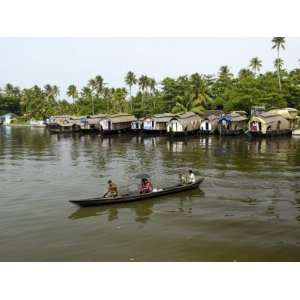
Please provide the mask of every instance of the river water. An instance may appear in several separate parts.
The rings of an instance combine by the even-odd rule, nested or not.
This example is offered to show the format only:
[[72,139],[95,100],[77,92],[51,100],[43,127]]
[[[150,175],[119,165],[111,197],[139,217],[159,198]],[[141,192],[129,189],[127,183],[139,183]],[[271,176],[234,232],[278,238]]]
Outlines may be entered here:
[[[0,127],[0,261],[300,261],[300,139],[293,137],[285,137],[269,139],[252,139],[245,137],[193,137],[173,140],[163,137],[115,136],[111,138],[102,138],[96,135],[50,135],[44,128]],[[123,192],[137,189],[138,180],[134,178],[137,173],[151,173],[155,188],[177,182],[177,174],[191,168],[200,176],[206,177],[201,189],[139,202],[92,208],[78,208],[67,201],[73,199],[83,199],[103,194],[108,179],[112,178],[120,187]]]

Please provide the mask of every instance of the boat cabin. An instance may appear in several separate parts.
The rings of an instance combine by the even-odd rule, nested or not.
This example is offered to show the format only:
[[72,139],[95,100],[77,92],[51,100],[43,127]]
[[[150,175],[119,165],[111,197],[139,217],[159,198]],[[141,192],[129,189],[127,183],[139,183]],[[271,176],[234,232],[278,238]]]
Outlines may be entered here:
[[175,116],[171,118],[167,125],[167,130],[168,134],[173,135],[185,135],[197,133],[200,129],[201,119],[198,115],[193,112],[185,112],[187,113],[182,113]]
[[253,136],[273,136],[280,135],[289,134],[293,131],[291,130],[289,121],[282,116],[282,115],[269,111],[256,116],[252,116],[249,122],[248,123],[248,133]]
[[134,121],[131,122],[131,129],[134,131],[139,131],[143,130],[143,126],[144,118],[139,118],[141,119],[138,119]]
[[218,120],[218,131],[220,135],[237,135],[241,134],[245,132],[247,128],[247,119],[246,115],[241,114],[237,112],[230,112],[232,113],[221,116]]
[[82,132],[98,132],[100,128],[100,121],[106,117],[106,115],[104,114],[100,114],[96,115],[93,115],[84,117],[80,117],[80,127]]
[[290,129],[294,130],[297,126],[298,118],[298,110],[293,108],[284,108],[280,109],[273,109],[269,111],[270,113],[282,115],[281,116],[288,120]]
[[145,118],[143,122],[143,131],[146,133],[166,133],[167,131],[167,126],[169,122],[172,118],[176,116],[176,114],[168,113],[163,113],[161,114],[157,114],[152,117]]
[[11,124],[17,117],[17,115],[13,113],[9,113],[5,114],[1,116],[0,117],[0,124],[7,125]]
[[63,115],[64,116],[52,116],[49,118],[49,122],[47,123],[48,129],[50,132],[55,133],[61,133],[76,132],[80,131],[80,117]]
[[136,118],[132,115],[125,113],[120,113],[106,116],[102,119],[100,121],[100,130],[103,134],[108,133],[117,133],[130,130],[132,125],[131,126],[132,122],[136,121]]

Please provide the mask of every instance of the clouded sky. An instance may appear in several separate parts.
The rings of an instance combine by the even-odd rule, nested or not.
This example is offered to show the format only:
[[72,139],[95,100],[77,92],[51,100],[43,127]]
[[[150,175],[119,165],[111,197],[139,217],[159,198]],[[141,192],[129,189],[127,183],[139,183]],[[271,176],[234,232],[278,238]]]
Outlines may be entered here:
[[[57,85],[61,88],[63,97],[66,87],[70,84],[75,84],[80,88],[91,78],[99,74],[104,78],[105,82],[112,86],[124,86],[124,77],[128,70],[132,70],[138,75],[145,74],[154,78],[158,81],[166,76],[174,77],[185,74],[190,74],[195,72],[211,74],[216,74],[221,65],[228,65],[233,73],[237,73],[240,69],[248,66],[251,58],[257,55],[263,62],[263,71],[271,70],[276,53],[271,48],[271,38],[0,38],[0,87],[9,82],[20,87],[29,87],[35,84],[42,86],[48,83]],[[286,38],[286,50],[282,52],[282,56],[288,69],[299,67],[300,51],[300,38]]]

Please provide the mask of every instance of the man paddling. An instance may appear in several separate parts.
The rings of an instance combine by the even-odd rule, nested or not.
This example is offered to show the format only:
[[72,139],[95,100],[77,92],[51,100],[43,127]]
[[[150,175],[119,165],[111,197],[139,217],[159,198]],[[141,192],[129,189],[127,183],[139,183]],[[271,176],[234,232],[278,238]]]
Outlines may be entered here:
[[108,180],[108,191],[102,196],[105,197],[117,197],[118,195],[118,191],[117,186],[116,184],[111,181],[113,180]]

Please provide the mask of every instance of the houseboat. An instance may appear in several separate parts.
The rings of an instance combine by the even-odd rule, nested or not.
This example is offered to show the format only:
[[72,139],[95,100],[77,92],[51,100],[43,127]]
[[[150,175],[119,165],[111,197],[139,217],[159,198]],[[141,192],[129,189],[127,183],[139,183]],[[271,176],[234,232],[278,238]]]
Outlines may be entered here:
[[280,109],[273,109],[269,111],[271,113],[278,114],[285,118],[289,123],[289,128],[292,130],[296,129],[298,125],[297,125],[299,117],[298,116],[298,110],[293,108],[284,108]]
[[274,112],[269,111],[269,112],[262,113],[256,116],[252,116],[249,122],[248,123],[248,133],[252,136],[273,136],[291,134],[292,130],[290,127],[290,122],[281,115]]
[[100,121],[106,117],[106,115],[104,114],[97,114],[99,115],[95,115],[83,117],[80,118],[80,132],[83,133],[99,133],[100,131]]
[[79,117],[65,116],[51,116],[49,120],[47,124],[47,125],[49,132],[54,133],[72,133],[79,132],[80,130],[80,119]]
[[144,118],[139,118],[141,119],[137,119],[131,122],[131,130],[134,132],[139,133],[143,131],[143,126]]
[[221,116],[218,120],[218,131],[220,135],[239,135],[244,133],[247,129],[247,119],[246,112],[239,112],[235,111],[228,114]]
[[144,119],[143,124],[143,132],[146,133],[162,134],[167,133],[167,126],[171,119],[176,116],[176,114],[170,113],[163,113],[161,114],[157,114],[152,117],[148,117]]
[[9,125],[14,122],[14,121],[17,117],[17,115],[13,113],[9,113],[5,114],[1,116],[0,117],[0,124],[7,125]]
[[125,113],[117,113],[119,114],[109,115],[100,120],[100,127],[99,127],[101,134],[107,134],[120,133],[125,131],[129,131],[131,130],[132,122],[136,121],[136,118],[132,115]]
[[203,118],[200,125],[200,134],[213,134],[217,133],[218,129],[218,121],[221,115],[225,114],[221,111],[217,110],[214,111],[206,111],[203,116]]
[[201,118],[196,114],[193,112],[185,112],[187,113],[182,113],[175,116],[171,118],[167,125],[167,132],[169,135],[176,136],[189,135],[194,134],[199,132],[201,122]]

